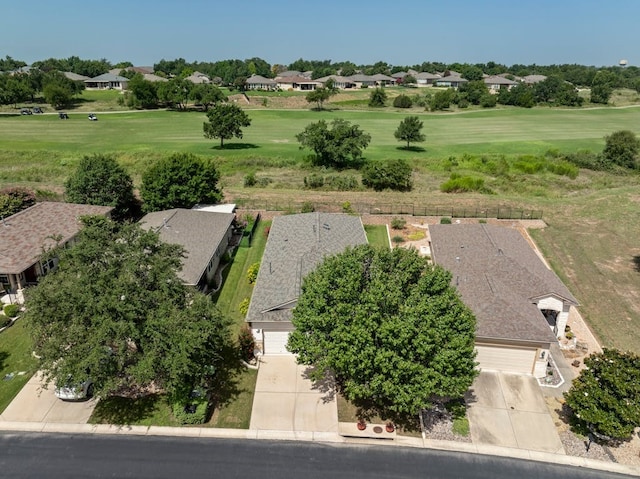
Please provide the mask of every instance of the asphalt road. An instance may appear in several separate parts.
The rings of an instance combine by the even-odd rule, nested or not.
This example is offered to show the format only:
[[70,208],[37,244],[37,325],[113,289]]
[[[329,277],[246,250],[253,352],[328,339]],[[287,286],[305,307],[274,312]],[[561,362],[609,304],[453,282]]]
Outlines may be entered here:
[[531,479],[571,478],[582,479],[602,479],[631,477],[565,466],[558,466],[506,458],[408,448],[338,445],[299,442],[153,437],[45,434],[35,433],[5,433],[0,436],[0,476],[8,478],[138,478],[167,478],[178,479],[201,478],[283,479],[394,478],[448,479],[452,478]]

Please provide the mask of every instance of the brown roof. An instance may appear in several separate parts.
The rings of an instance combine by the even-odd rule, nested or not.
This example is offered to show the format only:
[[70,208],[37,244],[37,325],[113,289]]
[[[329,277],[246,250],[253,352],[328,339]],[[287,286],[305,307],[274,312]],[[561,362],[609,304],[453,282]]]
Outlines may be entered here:
[[6,274],[18,274],[26,270],[36,262],[45,249],[55,246],[57,242],[54,238],[59,237],[61,245],[77,235],[81,227],[80,217],[88,215],[107,215],[112,211],[113,207],[65,203],[59,202],[41,202],[3,220],[0,226],[0,272]]
[[433,261],[452,272],[452,282],[457,288],[464,302],[472,309],[477,319],[477,337],[482,338],[519,341],[552,342],[555,338],[545,319],[534,302],[538,299],[553,296],[573,305],[577,305],[577,301],[562,282],[542,261],[519,232],[511,228],[482,224],[464,224],[460,225],[430,225]]

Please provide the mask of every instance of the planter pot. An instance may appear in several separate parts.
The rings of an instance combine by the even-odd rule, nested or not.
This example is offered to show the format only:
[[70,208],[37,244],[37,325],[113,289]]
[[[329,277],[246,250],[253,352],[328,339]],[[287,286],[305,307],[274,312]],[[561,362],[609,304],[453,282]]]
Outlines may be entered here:
[[386,432],[389,433],[393,433],[395,430],[395,428],[393,424],[389,423],[387,423],[385,427]]
[[357,425],[358,430],[362,431],[365,430],[367,426],[365,422],[358,422]]

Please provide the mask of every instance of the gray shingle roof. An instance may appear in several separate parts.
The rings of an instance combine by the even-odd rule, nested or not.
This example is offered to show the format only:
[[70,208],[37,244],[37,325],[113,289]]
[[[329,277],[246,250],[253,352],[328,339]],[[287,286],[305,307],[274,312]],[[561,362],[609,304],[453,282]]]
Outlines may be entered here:
[[225,236],[235,216],[233,213],[216,213],[196,210],[182,209],[172,209],[147,214],[139,221],[142,227],[157,232],[164,243],[183,245],[186,253],[179,276],[187,285],[197,285],[205,271],[212,257]]
[[492,76],[488,76],[484,78],[483,79],[484,83],[486,84],[509,85],[515,85],[518,83],[517,82],[501,76],[494,75]]
[[77,235],[81,228],[80,217],[87,215],[109,215],[113,208],[108,206],[100,206],[55,202],[42,202],[4,219],[0,225],[0,272],[6,274],[19,274],[37,262],[45,249],[55,246],[56,242],[53,238],[59,236],[61,245]]
[[521,341],[553,342],[555,338],[543,316],[533,301],[543,297],[554,296],[576,306],[577,301],[553,271],[549,270],[518,231],[510,228],[481,224],[434,225],[430,227],[433,261],[452,272],[452,282],[458,289],[464,302],[472,309],[477,319],[477,337]]
[[109,73],[106,73],[84,81],[90,83],[103,82],[128,82],[129,80],[128,78],[113,74]]
[[257,84],[270,85],[274,86],[276,85],[276,81],[267,78],[259,75],[253,75],[247,79],[246,82],[248,84]]
[[367,243],[366,235],[359,217],[342,214],[315,213],[280,216],[273,220],[247,316],[247,322],[290,321],[291,311],[298,299],[303,278],[317,266],[325,256],[340,253],[348,247]]

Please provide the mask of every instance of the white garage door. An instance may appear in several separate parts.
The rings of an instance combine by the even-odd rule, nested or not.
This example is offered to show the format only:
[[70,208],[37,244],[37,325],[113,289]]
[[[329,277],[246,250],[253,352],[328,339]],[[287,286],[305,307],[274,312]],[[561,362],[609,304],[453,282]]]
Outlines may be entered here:
[[273,355],[291,354],[286,348],[286,344],[288,340],[289,332],[287,331],[264,331],[264,354]]
[[512,373],[518,373],[532,375],[537,352],[535,349],[515,349],[506,347],[484,346],[476,346],[477,354],[476,359],[479,363],[480,370],[493,370]]

